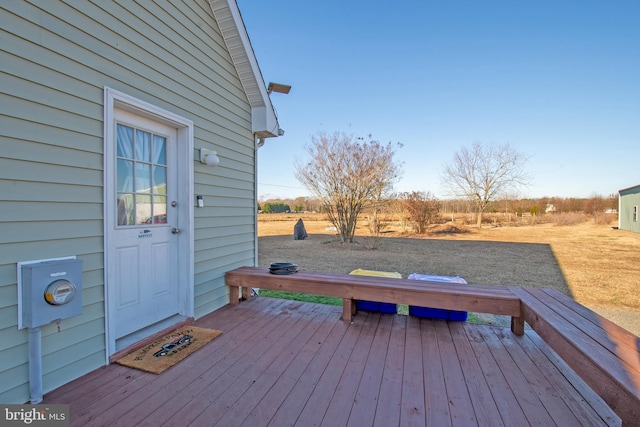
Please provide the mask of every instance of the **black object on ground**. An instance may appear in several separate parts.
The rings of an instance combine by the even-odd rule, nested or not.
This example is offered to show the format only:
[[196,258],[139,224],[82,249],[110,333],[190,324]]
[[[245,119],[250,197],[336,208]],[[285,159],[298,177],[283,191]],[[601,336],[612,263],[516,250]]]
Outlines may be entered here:
[[294,240],[303,240],[308,237],[306,230],[303,223],[302,219],[300,218],[296,223],[294,227]]

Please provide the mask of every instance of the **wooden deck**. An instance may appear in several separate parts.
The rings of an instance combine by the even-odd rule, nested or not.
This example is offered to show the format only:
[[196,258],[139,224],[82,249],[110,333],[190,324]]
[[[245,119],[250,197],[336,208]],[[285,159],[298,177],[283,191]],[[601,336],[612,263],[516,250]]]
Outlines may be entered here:
[[621,425],[620,420],[603,402],[531,329],[522,336],[515,336],[509,329],[483,325],[422,319],[408,316],[360,312],[350,324],[339,319],[343,308],[259,297],[235,306],[228,306],[196,321],[194,325],[223,330],[224,334],[161,375],[154,375],[114,364],[97,370],[44,396],[44,403],[71,404],[71,426],[285,426],[289,425],[312,426],[394,426],[399,425],[458,426],[578,426]]

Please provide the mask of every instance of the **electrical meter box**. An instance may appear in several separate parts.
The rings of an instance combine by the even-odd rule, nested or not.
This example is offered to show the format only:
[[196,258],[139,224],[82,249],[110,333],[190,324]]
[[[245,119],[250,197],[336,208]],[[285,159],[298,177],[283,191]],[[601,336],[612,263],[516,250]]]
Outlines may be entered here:
[[55,321],[79,315],[82,313],[82,261],[77,259],[61,259],[21,265],[22,281],[21,297],[22,326],[32,328],[42,326]]

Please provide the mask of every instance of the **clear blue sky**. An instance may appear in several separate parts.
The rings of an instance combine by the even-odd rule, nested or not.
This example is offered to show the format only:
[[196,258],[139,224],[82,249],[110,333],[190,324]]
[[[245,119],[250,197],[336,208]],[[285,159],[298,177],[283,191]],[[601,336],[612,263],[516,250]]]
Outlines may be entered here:
[[530,157],[526,168],[533,177],[532,184],[522,192],[521,197],[588,197],[596,193],[605,196],[640,183],[640,1],[592,0],[570,1],[448,1],[420,0],[388,2],[329,0],[312,2],[296,0],[237,0],[265,81],[292,85],[290,94],[271,94],[285,136],[268,140],[258,153],[258,198],[305,196],[309,194],[294,177],[294,163],[307,158],[304,147],[319,130],[348,132],[360,137],[371,134],[375,140],[402,143],[397,159],[404,162],[402,178],[395,187],[396,191],[427,191],[444,198],[441,182],[442,169],[456,151],[477,141],[484,143],[509,143]]

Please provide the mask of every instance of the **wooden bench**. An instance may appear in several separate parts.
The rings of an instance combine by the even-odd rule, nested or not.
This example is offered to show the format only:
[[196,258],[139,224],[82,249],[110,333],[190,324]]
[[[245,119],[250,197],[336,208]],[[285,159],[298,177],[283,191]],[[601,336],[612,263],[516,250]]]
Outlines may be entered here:
[[467,286],[454,286],[444,283],[391,278],[302,271],[289,275],[280,275],[270,274],[268,268],[248,267],[241,267],[226,273],[226,283],[230,288],[230,304],[238,304],[242,287],[244,299],[250,298],[250,288],[256,288],[332,296],[343,298],[343,320],[350,321],[355,311],[355,300],[367,300],[454,310],[469,311],[511,316],[511,331],[521,336],[524,332],[524,322],[521,317],[520,299],[507,288],[477,285]]
[[563,294],[553,289],[479,286],[451,286],[443,283],[390,278],[300,271],[291,275],[273,275],[266,268],[242,267],[226,273],[226,283],[230,288],[230,304],[238,304],[241,288],[246,299],[250,298],[250,289],[255,287],[276,290],[343,297],[343,319],[350,321],[355,311],[355,300],[368,300],[455,310],[460,310],[512,316],[511,329],[517,335],[523,335],[525,322],[619,415],[624,426],[640,426],[640,338],[602,317]]
[[424,306],[446,309],[479,312],[512,316],[511,329],[517,335],[523,335],[525,321],[621,418],[623,426],[640,426],[640,338],[602,317],[563,294],[552,289],[509,287],[497,287],[474,285],[453,287],[444,283],[390,278],[300,271],[291,275],[273,275],[265,268],[241,267],[226,273],[226,283],[230,288],[231,304],[238,304],[241,287],[245,298],[250,298],[250,289],[254,287],[276,290],[343,297],[343,319],[349,321],[355,312],[355,299]]
[[549,346],[601,397],[622,420],[624,426],[640,426],[640,338],[602,317],[563,294],[553,289],[518,288],[513,287],[509,289],[521,299],[524,319]]

